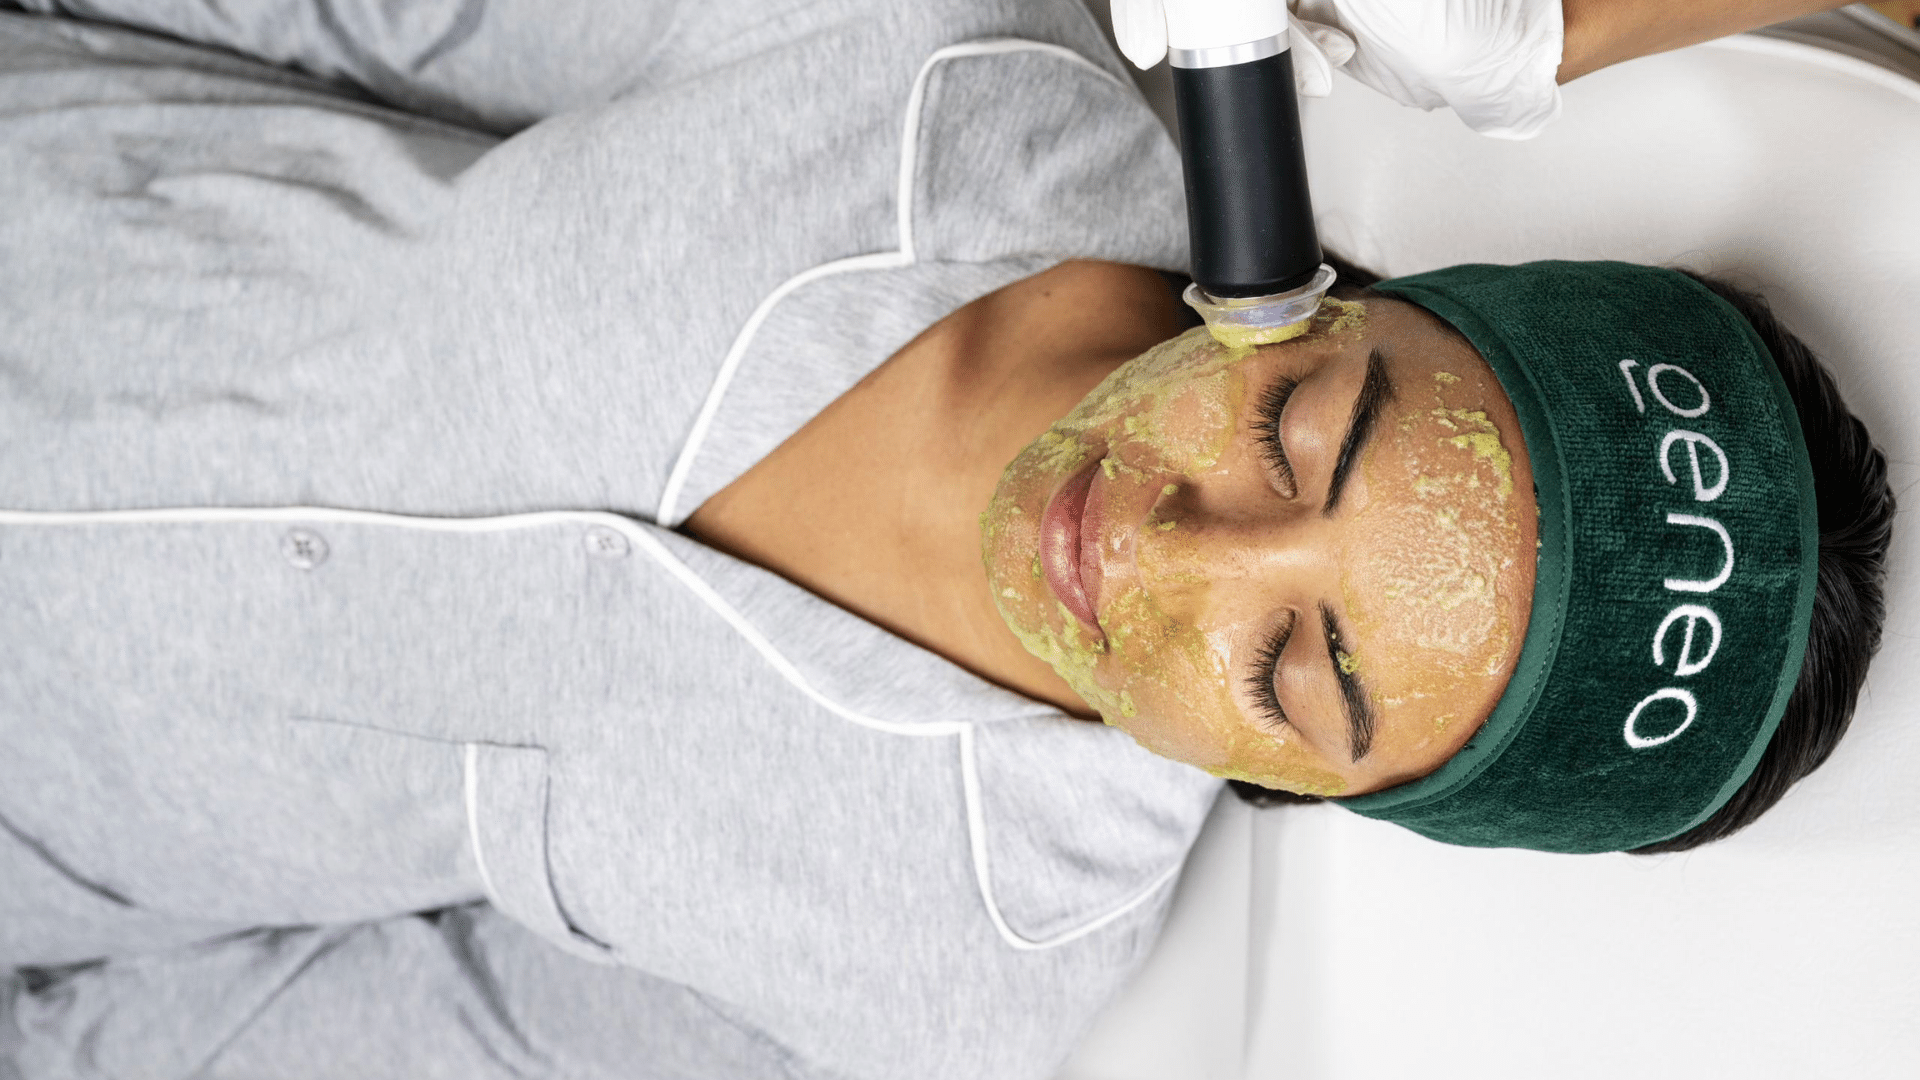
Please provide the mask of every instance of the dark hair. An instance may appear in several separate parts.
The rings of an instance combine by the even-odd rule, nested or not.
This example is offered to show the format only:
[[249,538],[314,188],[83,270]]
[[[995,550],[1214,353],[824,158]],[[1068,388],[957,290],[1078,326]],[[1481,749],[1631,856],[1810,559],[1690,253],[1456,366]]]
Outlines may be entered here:
[[[1673,837],[1631,850],[1638,855],[1686,850],[1726,837],[1746,826],[1779,801],[1793,784],[1824,763],[1847,730],[1871,659],[1879,647],[1884,616],[1883,582],[1895,508],[1884,458],[1862,422],[1848,410],[1834,381],[1809,348],[1777,319],[1764,297],[1720,280],[1680,270],[1736,308],[1754,328],[1772,356],[1793,399],[1808,448],[1815,484],[1819,531],[1817,583],[1805,658],[1781,721],[1753,773],[1727,802],[1697,826]],[[1229,781],[1238,797],[1258,807],[1321,800],[1238,781]],[[1341,278],[1336,295],[1361,295],[1381,277],[1328,256]]]

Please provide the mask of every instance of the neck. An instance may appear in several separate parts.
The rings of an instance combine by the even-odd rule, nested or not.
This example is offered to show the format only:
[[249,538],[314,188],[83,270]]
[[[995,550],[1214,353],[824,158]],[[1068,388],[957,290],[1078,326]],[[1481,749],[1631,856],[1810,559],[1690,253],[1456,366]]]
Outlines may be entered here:
[[693,514],[685,527],[692,535],[770,570],[999,684],[1083,716],[1093,713],[1045,664],[1024,650],[996,614],[982,563],[977,521],[1008,462],[1120,364],[1182,329],[1177,302],[1159,274],[1141,267],[1071,261],[976,300],[936,323]]

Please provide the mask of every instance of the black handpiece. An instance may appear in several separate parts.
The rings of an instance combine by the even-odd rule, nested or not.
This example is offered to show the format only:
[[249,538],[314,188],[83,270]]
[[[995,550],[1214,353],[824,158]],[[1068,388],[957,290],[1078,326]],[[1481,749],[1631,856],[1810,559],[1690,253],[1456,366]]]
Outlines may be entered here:
[[1323,259],[1312,214],[1290,49],[1281,44],[1276,52],[1244,61],[1245,46],[1233,50],[1173,51],[1171,71],[1181,140],[1189,220],[1193,279],[1206,292],[1221,298],[1266,296],[1298,288],[1310,282]]

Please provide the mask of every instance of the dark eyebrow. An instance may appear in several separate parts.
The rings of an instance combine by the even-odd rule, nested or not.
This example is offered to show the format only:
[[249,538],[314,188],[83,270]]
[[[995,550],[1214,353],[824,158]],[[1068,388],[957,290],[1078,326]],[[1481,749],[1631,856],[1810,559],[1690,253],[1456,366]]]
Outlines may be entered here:
[[1395,390],[1386,373],[1386,356],[1378,345],[1370,352],[1364,381],[1354,405],[1349,424],[1333,470],[1322,516],[1331,516],[1340,501],[1347,480],[1375,427],[1382,407],[1394,397]]
[[1341,661],[1344,654],[1351,664],[1351,654],[1346,653],[1336,618],[1330,606],[1324,602],[1319,606],[1329,659],[1341,690],[1343,710],[1348,720],[1351,759],[1357,762],[1369,753],[1374,730],[1374,715],[1371,705],[1371,697],[1364,685]]

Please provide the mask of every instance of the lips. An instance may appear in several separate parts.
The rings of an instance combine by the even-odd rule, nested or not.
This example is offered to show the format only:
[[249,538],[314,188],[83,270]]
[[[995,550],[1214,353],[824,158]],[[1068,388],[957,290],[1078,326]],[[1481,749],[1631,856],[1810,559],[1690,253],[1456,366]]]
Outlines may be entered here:
[[1099,639],[1105,639],[1097,620],[1093,600],[1098,591],[1099,575],[1097,513],[1089,513],[1091,487],[1101,462],[1096,458],[1063,485],[1047,504],[1041,519],[1039,553],[1043,573],[1051,591],[1080,622]]

